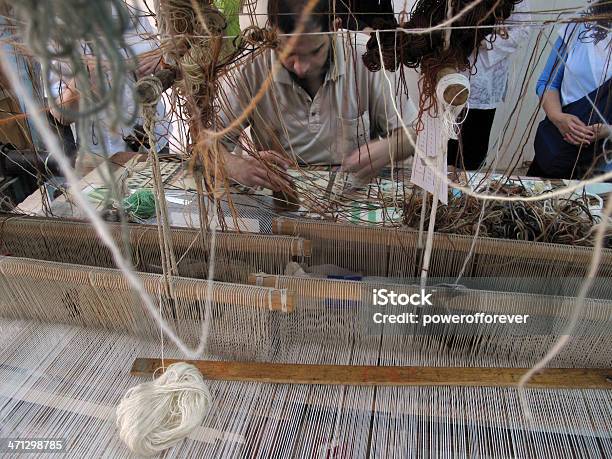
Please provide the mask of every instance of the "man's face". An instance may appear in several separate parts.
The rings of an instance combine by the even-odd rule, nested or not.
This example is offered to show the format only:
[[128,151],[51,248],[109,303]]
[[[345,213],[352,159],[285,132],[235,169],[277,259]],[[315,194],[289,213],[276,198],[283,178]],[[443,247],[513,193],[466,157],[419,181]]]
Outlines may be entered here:
[[[299,36],[290,54],[282,61],[282,65],[291,73],[301,79],[312,78],[320,76],[324,71],[326,64],[330,45],[330,41],[327,35],[323,34],[307,34]],[[277,53],[280,55],[287,45],[291,37],[283,35],[280,39],[280,48]],[[320,29],[313,32],[320,31]]]

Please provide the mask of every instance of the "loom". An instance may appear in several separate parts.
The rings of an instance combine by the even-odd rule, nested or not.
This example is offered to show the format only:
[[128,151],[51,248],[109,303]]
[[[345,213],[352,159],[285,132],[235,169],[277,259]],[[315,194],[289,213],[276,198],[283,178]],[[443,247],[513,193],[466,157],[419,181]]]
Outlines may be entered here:
[[[176,447],[173,454],[236,457],[282,455],[418,456],[432,454],[557,457],[563,450],[589,457],[610,455],[612,445],[609,411],[612,402],[610,376],[609,300],[585,300],[584,316],[589,319],[589,332],[577,333],[550,367],[583,369],[542,376],[543,382],[524,390],[535,417],[531,424],[520,407],[517,388],[502,382],[499,375],[535,363],[556,336],[505,336],[502,329],[486,329],[464,338],[441,328],[433,335],[402,335],[392,328],[376,333],[365,333],[360,321],[364,285],[358,282],[324,280],[262,275],[251,279],[263,286],[213,284],[211,330],[204,358],[235,364],[232,371],[251,371],[251,381],[211,381],[214,404],[202,426]],[[114,407],[126,389],[149,376],[129,376],[136,358],[159,357],[159,331],[116,270],[9,257],[0,259],[2,344],[2,409],[3,435],[22,435],[35,429],[38,436],[66,437],[70,456],[98,454],[127,457],[131,454],[118,440],[113,422]],[[208,284],[203,280],[174,278],[173,302],[163,296],[162,275],[140,275],[173,329],[191,345],[197,341]],[[538,316],[563,318],[573,305],[573,299],[472,291],[456,297],[449,291],[449,307],[497,311],[525,311]],[[345,365],[410,366],[412,374],[418,366],[454,368],[449,379],[434,385],[426,380],[412,385],[349,385],[349,380],[331,381]],[[301,370],[312,373],[314,363],[332,365],[325,385],[254,382],[275,380],[274,365],[295,364],[291,371]],[[169,343],[163,345],[164,358],[180,358],[180,353]],[[239,362],[267,362],[264,375]],[[463,366],[480,376],[488,374],[492,381],[475,380]]]
[[[295,261],[309,265],[333,265],[366,276],[411,280],[417,277],[422,255],[418,231],[394,228],[369,227],[280,217],[272,221],[273,235],[242,233],[220,233],[216,249],[216,278],[221,281],[244,282],[254,271],[282,274],[289,263]],[[494,279],[494,289],[502,291],[523,291],[534,293],[574,294],[586,272],[586,266],[593,252],[592,248],[520,241],[504,241],[480,237],[474,242],[473,237],[448,234],[435,234],[431,276],[439,278],[452,278],[460,272],[468,254],[473,250],[464,271],[465,277]],[[66,263],[77,263],[103,267],[114,267],[112,258],[91,227],[81,222],[31,217],[0,217],[1,248],[5,254]],[[174,228],[172,233],[179,260],[179,274],[191,277],[206,277],[210,236],[202,237],[198,230]],[[128,228],[129,255],[136,269],[143,272],[161,273],[156,230],[151,226],[130,224]],[[612,276],[612,250],[604,249],[597,282],[589,294],[596,298],[612,298],[611,286],[607,280]],[[117,242],[121,241],[120,224],[109,224]],[[533,277],[539,282],[524,282]]]
[[[596,249],[433,233],[429,278],[504,278],[489,289],[438,285],[437,307],[454,313],[529,314],[541,328],[540,333],[513,333],[499,324],[476,326],[467,332],[441,324],[424,333],[394,324],[367,327],[370,290],[381,287],[412,294],[419,288],[411,283],[423,265],[424,243],[418,231],[282,219],[275,220],[271,236],[171,228],[160,213],[159,226],[105,224],[154,306],[156,315],[147,310],[100,238],[99,227],[80,222],[10,215],[0,217],[0,438],[64,438],[68,457],[134,457],[118,436],[115,409],[128,390],[189,356],[171,339],[169,331],[192,349],[203,343],[203,352],[190,360],[209,382],[213,402],[200,425],[165,454],[180,457],[561,457],[612,457],[612,364],[610,327],[612,251],[602,250],[598,276],[586,298],[575,298]],[[193,44],[221,48],[222,14],[206,3],[177,0],[160,4],[179,9],[202,3],[207,25],[190,31],[201,41],[188,42],[188,52],[173,54],[181,69],[187,109],[202,115],[192,123],[192,164],[199,196],[217,198],[217,167],[201,169],[217,158],[214,142],[205,143],[198,134],[210,128],[216,73],[224,66]],[[364,274],[365,281],[334,280],[282,275],[287,265],[295,261],[305,264],[331,264]],[[518,387],[521,378],[563,334],[577,306],[581,317],[562,350],[523,387]],[[153,171],[154,183],[164,203],[158,169]],[[176,271],[163,260],[171,252],[176,259]],[[261,31],[257,43],[273,41]],[[543,279],[526,287],[525,278]],[[200,86],[203,76],[211,76],[210,83]],[[391,307],[389,314],[406,309]],[[154,168],[160,166],[152,152]],[[160,329],[162,318],[168,330]]]
[[[550,366],[552,374],[545,373],[524,391],[536,419],[527,419],[520,402],[517,380],[549,347],[557,335],[506,336],[503,328],[486,327],[466,336],[447,328],[438,328],[435,334],[405,334],[392,325],[374,334],[363,327],[364,296],[375,286],[410,292],[416,287],[384,281],[354,282],[250,273],[247,285],[215,283],[209,298],[207,281],[172,277],[170,295],[160,274],[140,274],[165,319],[188,344],[197,344],[206,298],[212,303],[211,326],[205,354],[196,363],[210,382],[214,404],[202,425],[173,451],[180,455],[268,457],[272,455],[415,456],[434,454],[556,457],[566,450],[589,457],[608,454],[612,446],[610,435],[610,300],[587,299],[582,309],[586,323]],[[147,379],[160,365],[159,330],[129,288],[91,229],[84,223],[14,216],[2,219],[3,249],[14,255],[0,260],[0,289],[5,293],[0,308],[3,332],[2,373],[3,421],[7,435],[26,435],[35,426],[40,435],[54,435],[58,425],[72,455],[95,454],[96,450],[119,457],[132,455],[117,437],[113,409],[128,388]],[[234,255],[258,246],[251,241],[271,241],[258,255],[265,261],[276,246],[279,259],[243,267],[262,272],[267,265],[281,273],[283,264],[305,253],[294,249],[312,244],[312,264],[331,262],[384,277],[381,265],[418,269],[418,232],[282,219],[276,219],[272,228],[293,235],[218,234],[217,264],[234,258],[222,249],[232,242],[241,248]],[[575,298],[471,290],[449,291],[445,305],[450,310],[525,313],[558,323],[558,331],[575,304]],[[535,254],[533,244],[507,240],[509,247],[500,247],[500,241],[478,239],[473,271],[493,269],[489,257],[497,257],[504,270],[524,256],[523,274],[562,265],[568,273],[572,261],[582,277],[590,248],[542,245]],[[157,252],[155,229],[129,224],[128,231],[133,260],[151,260]],[[436,235],[435,249],[440,250],[445,239],[457,262],[454,266],[439,255],[448,275],[454,274],[469,247],[470,237]],[[193,251],[199,231],[173,229],[177,253]],[[171,344],[163,343],[163,359],[183,359],[181,352]],[[68,247],[78,247],[79,257],[93,266],[74,265]],[[414,259],[413,266],[388,260],[402,256]],[[19,258],[36,255],[63,263]],[[553,258],[557,263],[534,263],[543,257]],[[157,263],[134,263],[139,269]],[[292,234],[309,237],[310,244]],[[235,277],[244,283],[244,271]],[[40,340],[52,346],[39,347]]]

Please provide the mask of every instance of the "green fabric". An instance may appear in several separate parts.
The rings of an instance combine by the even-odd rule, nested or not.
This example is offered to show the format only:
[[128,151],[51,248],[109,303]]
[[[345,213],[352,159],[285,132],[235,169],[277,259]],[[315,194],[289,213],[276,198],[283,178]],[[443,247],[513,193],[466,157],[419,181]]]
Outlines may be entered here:
[[[223,14],[226,19],[227,23],[225,31],[225,37],[235,37],[239,35],[241,31],[240,29],[239,16],[241,5],[240,0],[214,0],[214,4]],[[221,55],[224,57],[231,55],[236,49],[234,46],[234,38],[224,38]]]

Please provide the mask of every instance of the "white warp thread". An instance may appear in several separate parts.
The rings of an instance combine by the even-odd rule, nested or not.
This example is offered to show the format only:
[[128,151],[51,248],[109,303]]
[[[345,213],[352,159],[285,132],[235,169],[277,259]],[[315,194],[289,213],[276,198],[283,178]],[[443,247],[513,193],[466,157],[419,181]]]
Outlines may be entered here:
[[169,366],[163,375],[153,381],[141,384],[129,389],[117,408],[117,424],[120,436],[133,453],[144,456],[154,455],[176,443],[187,436],[201,424],[211,405],[211,394],[198,368],[182,361]]

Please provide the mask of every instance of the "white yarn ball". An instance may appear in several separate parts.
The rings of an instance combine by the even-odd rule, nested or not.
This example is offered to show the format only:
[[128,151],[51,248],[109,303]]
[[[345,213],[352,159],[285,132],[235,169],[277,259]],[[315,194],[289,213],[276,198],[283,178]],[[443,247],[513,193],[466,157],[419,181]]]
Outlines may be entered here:
[[144,456],[151,456],[171,446],[185,437],[202,422],[211,404],[210,392],[197,368],[190,364],[182,362],[169,365],[163,375],[153,381],[141,384],[129,389],[117,408],[117,425],[121,438],[134,453]]

